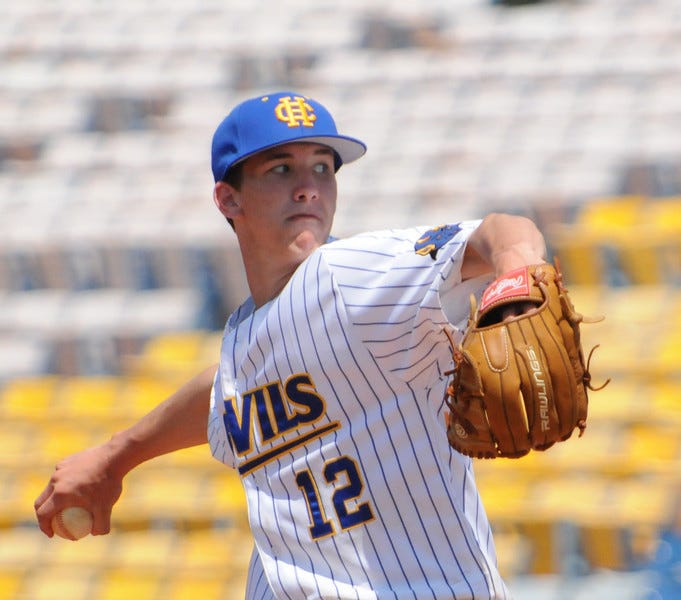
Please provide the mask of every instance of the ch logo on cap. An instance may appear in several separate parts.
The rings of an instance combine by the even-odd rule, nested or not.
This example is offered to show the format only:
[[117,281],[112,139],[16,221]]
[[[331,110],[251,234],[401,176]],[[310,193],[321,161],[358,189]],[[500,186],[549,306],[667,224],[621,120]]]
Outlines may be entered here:
[[292,100],[290,96],[281,97],[274,111],[277,119],[288,124],[288,127],[295,127],[300,126],[309,127],[313,127],[316,117],[313,107],[307,103],[303,97],[299,96],[295,96]]

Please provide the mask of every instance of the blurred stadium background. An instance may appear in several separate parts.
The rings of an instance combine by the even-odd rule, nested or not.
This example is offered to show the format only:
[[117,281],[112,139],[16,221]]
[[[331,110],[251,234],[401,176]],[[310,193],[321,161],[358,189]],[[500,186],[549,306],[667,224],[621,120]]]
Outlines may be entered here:
[[317,97],[333,110],[342,129],[368,142],[368,156],[339,173],[340,198],[336,233],[474,217],[498,208],[537,219],[562,262],[577,307],[587,315],[607,314],[605,322],[585,327],[585,346],[601,343],[591,367],[596,383],[612,376],[610,387],[591,396],[590,423],[584,438],[521,460],[478,464],[479,485],[496,531],[500,563],[517,599],[681,599],[680,493],[681,457],[681,5],[677,0],[492,1],[488,0],[346,0],[250,0],[24,0],[0,6],[0,599],[239,599],[251,544],[238,481],[212,460],[204,447],[155,460],[132,473],[115,513],[113,535],[74,542],[45,539],[34,524],[32,504],[60,457],[103,440],[154,405],[192,372],[216,359],[224,317],[246,293],[234,238],[212,205],[208,147],[214,127],[233,103],[257,93],[289,88]]

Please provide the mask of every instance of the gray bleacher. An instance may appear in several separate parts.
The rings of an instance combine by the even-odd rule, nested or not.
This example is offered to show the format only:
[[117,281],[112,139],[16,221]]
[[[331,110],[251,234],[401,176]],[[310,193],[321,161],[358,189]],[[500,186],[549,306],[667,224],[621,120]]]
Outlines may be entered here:
[[[216,327],[245,292],[234,237],[212,205],[208,150],[212,130],[230,106],[244,97],[274,89],[292,88],[320,98],[333,110],[342,129],[367,141],[368,155],[339,173],[340,197],[335,233],[475,217],[493,208],[529,212],[539,205],[568,206],[617,191],[627,165],[676,160],[680,149],[678,91],[681,80],[681,8],[676,0],[557,1],[506,10],[481,0],[430,0],[416,4],[388,0],[309,3],[302,0],[239,2],[189,0],[103,3],[93,0],[28,0],[3,4],[0,14],[0,311],[5,315],[0,333],[0,376],[54,367],[55,345],[81,305],[76,296],[98,290],[104,304],[123,289],[139,294],[140,302],[129,301],[120,311],[89,309],[78,315],[81,326],[75,340],[106,337],[104,331],[123,330],[131,345],[167,328]],[[27,331],[25,353],[2,351],[23,335],[16,307],[30,306],[42,289],[45,314],[60,313],[59,324],[41,330],[42,345]],[[134,314],[146,295],[160,310]],[[69,301],[51,299],[50,290],[63,290]],[[206,319],[200,312],[209,307],[216,316]],[[153,293],[165,293],[162,303]]]

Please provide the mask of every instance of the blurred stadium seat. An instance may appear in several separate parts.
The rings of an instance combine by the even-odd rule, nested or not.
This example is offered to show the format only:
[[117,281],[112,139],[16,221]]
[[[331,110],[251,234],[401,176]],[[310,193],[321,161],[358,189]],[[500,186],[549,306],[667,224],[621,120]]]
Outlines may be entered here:
[[38,375],[30,377],[15,378],[5,384],[1,391],[0,410],[5,421],[12,419],[24,419],[29,420],[33,418],[42,419],[47,415],[55,396],[58,378],[54,376],[43,376]]
[[[170,600],[191,600],[198,597],[205,599],[221,600],[225,598],[240,598],[242,593],[238,585],[235,585],[224,577],[217,573],[207,573],[185,573],[177,575],[170,580],[170,583],[164,597]],[[231,588],[233,596],[229,594]]]
[[75,600],[86,600],[93,597],[92,583],[99,567],[87,567],[80,565],[61,565],[57,566],[43,565],[42,567],[32,569],[27,575],[18,597],[24,597],[39,600],[52,600],[56,598],[69,598]]
[[119,414],[126,417],[126,413],[121,410],[121,383],[119,377],[109,375],[107,376],[92,376],[88,377],[80,376],[65,378],[55,391],[54,402],[52,409],[54,414],[59,414],[62,419],[72,419],[76,418],[97,420],[104,418],[110,420]]
[[132,598],[143,600],[153,600],[159,596],[165,580],[165,575],[153,570],[146,570],[135,567],[111,567],[103,570],[98,580],[96,588],[92,590],[94,597],[103,600],[126,600]]
[[152,376],[161,376],[165,374],[184,380],[208,366],[216,362],[219,355],[222,334],[203,330],[191,330],[171,332],[155,336],[149,340],[138,357],[131,364],[131,369],[141,373],[146,373]]

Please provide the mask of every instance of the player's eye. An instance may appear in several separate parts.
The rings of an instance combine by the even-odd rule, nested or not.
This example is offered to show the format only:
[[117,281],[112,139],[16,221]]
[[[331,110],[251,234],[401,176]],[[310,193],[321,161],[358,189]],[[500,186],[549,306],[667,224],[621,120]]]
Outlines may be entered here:
[[289,172],[290,171],[290,167],[286,164],[278,164],[271,168],[271,172],[279,174],[284,174]]
[[314,171],[317,173],[322,174],[327,172],[331,170],[330,166],[326,163],[317,163],[314,167]]

